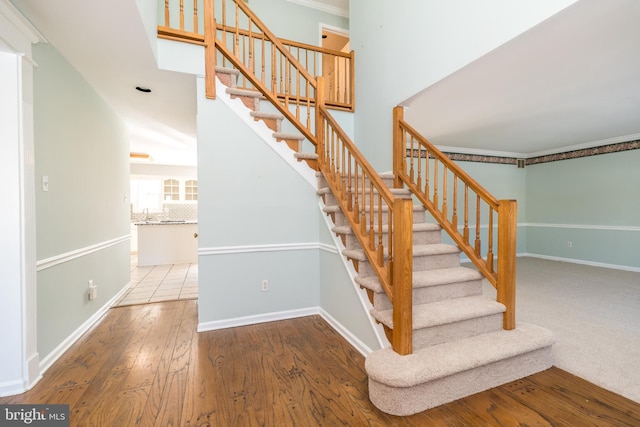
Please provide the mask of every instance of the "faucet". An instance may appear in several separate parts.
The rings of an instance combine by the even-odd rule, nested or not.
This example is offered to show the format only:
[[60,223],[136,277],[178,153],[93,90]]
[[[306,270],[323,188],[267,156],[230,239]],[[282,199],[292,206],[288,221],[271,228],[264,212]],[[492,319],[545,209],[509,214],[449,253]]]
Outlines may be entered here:
[[149,210],[148,208],[144,208],[143,210],[143,214],[145,214],[145,221],[148,222],[149,220]]

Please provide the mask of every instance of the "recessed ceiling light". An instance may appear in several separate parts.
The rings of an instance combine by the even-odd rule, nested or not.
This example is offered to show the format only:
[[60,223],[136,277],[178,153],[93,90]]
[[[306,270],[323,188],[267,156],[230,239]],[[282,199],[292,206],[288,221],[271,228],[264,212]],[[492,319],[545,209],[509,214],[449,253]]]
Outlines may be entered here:
[[146,93],[150,93],[151,91],[151,89],[144,87],[138,86],[137,85],[135,89],[141,92]]

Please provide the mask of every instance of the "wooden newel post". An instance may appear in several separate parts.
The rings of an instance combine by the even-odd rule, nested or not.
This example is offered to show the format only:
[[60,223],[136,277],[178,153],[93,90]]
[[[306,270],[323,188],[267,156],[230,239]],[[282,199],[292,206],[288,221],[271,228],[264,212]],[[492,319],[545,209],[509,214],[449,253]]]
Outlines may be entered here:
[[396,197],[393,204],[393,261],[391,265],[393,285],[393,325],[392,346],[394,351],[401,355],[407,355],[412,353],[412,248],[413,201],[410,197],[406,198]]
[[324,135],[324,122],[323,117],[320,111],[321,107],[324,108],[324,94],[325,86],[324,77],[318,75],[316,78],[315,120],[316,134],[316,153],[318,156],[318,169],[322,171],[324,166],[325,160]]
[[517,223],[517,202],[514,200],[499,200],[498,205],[498,258],[497,281],[497,301],[505,305],[506,309],[503,318],[503,328],[506,330],[514,329],[516,325],[515,316],[515,307],[516,299],[515,295],[516,277],[516,245]]
[[204,20],[205,62],[205,87],[206,97],[209,99],[215,99],[216,95],[215,75],[216,61],[216,49],[215,45],[216,27],[214,12],[214,0],[204,0]]

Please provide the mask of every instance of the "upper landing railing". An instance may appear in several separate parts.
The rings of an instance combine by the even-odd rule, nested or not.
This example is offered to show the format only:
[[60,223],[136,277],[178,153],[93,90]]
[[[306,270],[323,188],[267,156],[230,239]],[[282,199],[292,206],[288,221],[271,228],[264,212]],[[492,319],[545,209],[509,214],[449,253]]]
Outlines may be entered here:
[[[285,99],[295,92],[298,84],[305,85],[297,80],[291,64],[293,58],[303,66],[309,76],[323,76],[325,80],[325,98],[327,107],[350,111],[354,111],[354,53],[338,51],[279,38],[276,39],[287,51],[289,55],[283,55],[273,47],[275,41],[261,31],[256,24],[257,18],[244,3],[227,0],[164,0],[164,23],[158,26],[158,37],[205,45],[205,28],[208,23],[206,18],[214,16],[217,39],[246,64],[265,86],[276,90],[278,98]],[[302,102],[314,103],[314,95],[305,92],[305,87],[296,92],[302,98]],[[246,79],[241,77],[238,83],[240,88],[250,88],[254,85]],[[217,62],[225,66],[229,59],[221,55]],[[207,7],[214,11],[208,13]]]

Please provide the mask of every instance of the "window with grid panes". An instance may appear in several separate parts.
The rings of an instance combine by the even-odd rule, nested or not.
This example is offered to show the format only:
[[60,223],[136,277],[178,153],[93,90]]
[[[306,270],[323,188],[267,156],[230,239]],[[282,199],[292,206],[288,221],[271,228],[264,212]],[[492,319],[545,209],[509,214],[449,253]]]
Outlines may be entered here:
[[197,180],[189,180],[185,181],[185,200],[198,200],[198,185]]

